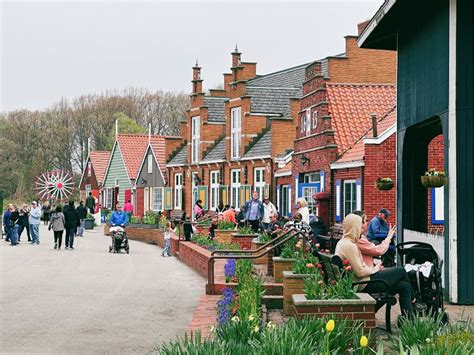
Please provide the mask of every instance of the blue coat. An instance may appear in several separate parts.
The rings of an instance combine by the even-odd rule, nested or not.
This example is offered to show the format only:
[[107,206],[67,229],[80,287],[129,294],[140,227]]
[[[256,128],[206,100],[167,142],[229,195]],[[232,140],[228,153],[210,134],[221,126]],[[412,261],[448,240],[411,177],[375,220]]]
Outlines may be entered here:
[[367,234],[367,238],[370,240],[375,239],[379,240],[384,239],[386,238],[389,230],[389,228],[386,222],[377,216],[375,216],[370,222],[368,226]]
[[125,226],[127,221],[127,215],[125,212],[121,211],[120,213],[116,211],[114,211],[111,216],[110,219],[110,225],[115,226],[115,225],[120,226]]

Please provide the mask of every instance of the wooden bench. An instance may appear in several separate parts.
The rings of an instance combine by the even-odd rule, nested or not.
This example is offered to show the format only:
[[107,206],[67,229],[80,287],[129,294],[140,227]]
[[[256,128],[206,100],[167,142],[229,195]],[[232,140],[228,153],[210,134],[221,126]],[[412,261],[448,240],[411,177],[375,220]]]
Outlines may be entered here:
[[[389,333],[392,333],[391,326],[391,307],[397,303],[397,300],[395,296],[389,293],[388,288],[388,284],[383,280],[370,280],[368,281],[354,282],[353,286],[373,284],[377,283],[381,285],[381,287],[384,291],[376,293],[367,293],[376,300],[375,313],[386,304],[385,322],[386,326],[385,330]],[[316,255],[322,265],[324,273],[325,282],[330,282],[333,280],[337,282],[340,280],[344,267],[343,262],[339,256],[330,254],[324,254],[316,252]],[[364,293],[363,288],[360,292]]]
[[318,235],[316,239],[320,245],[320,249],[326,249],[330,250],[330,253],[334,253],[335,248],[337,243],[343,236],[343,227],[341,223],[337,223],[335,224],[334,224],[330,231],[329,235]]

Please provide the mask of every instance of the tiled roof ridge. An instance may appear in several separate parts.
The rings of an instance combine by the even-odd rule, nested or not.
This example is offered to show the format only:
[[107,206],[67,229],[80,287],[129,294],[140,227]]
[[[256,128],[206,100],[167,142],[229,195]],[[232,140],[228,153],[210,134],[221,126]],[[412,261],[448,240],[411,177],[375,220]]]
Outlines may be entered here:
[[[133,137],[148,138],[149,136],[148,134],[127,133],[119,133],[117,137],[121,137],[119,136],[126,137]],[[150,135],[151,138],[156,138],[177,137],[175,136],[169,136],[157,135],[151,134],[153,135]]]
[[[339,155],[338,159],[340,158],[346,153],[350,150],[358,143],[363,139],[365,138],[368,133],[372,130],[372,127],[371,127],[365,131],[361,137],[360,137],[350,146],[343,152]],[[381,119],[377,121],[377,124],[381,122],[386,118],[387,118],[389,114],[390,114],[396,109],[396,105],[394,105],[391,109],[384,114]]]

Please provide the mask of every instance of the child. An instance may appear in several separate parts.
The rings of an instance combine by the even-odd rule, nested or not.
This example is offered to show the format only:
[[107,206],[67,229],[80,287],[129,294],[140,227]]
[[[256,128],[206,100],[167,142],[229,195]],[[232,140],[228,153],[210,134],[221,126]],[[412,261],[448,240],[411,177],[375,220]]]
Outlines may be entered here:
[[161,254],[164,258],[166,256],[170,257],[170,244],[171,234],[175,232],[174,228],[173,230],[170,221],[167,221],[164,235],[165,246]]
[[218,218],[213,216],[211,226],[209,228],[209,232],[208,239],[213,240],[215,236],[215,231],[218,227]]

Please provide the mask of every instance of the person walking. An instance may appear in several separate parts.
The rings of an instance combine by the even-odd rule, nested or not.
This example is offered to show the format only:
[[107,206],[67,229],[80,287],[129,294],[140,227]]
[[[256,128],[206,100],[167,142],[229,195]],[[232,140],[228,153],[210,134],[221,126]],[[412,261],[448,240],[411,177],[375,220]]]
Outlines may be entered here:
[[80,219],[78,211],[74,207],[74,201],[69,201],[67,208],[63,212],[65,219],[65,228],[66,232],[65,243],[65,250],[74,250],[74,239],[76,232],[77,228],[80,224]]
[[134,211],[134,207],[130,199],[124,204],[123,209],[123,211],[126,213],[127,217],[127,222],[129,223],[131,220],[131,216],[132,216]]
[[259,194],[255,191],[252,196],[252,199],[248,201],[245,205],[245,218],[251,226],[253,231],[257,232],[259,228],[259,225],[264,213],[264,209],[263,204],[259,199]]
[[10,218],[11,214],[11,210],[13,206],[12,204],[8,204],[7,207],[7,208],[3,215],[3,220],[2,220],[6,237],[5,240],[6,242],[10,242],[11,228],[11,223]]
[[166,256],[170,257],[170,242],[172,233],[173,233],[176,231],[172,229],[171,222],[169,221],[167,221],[164,235],[165,246],[161,254],[164,258]]
[[95,210],[95,199],[92,195],[92,192],[89,192],[89,194],[87,198],[86,199],[86,206],[90,213],[93,214],[94,214]]
[[10,234],[10,238],[11,246],[15,246],[19,244],[18,241],[18,236],[19,224],[18,226],[19,213],[16,207],[12,204],[10,204],[10,213],[11,211],[9,218]]
[[51,230],[52,228],[54,235],[54,249],[61,250],[62,238],[66,223],[64,213],[63,215],[61,206],[57,206],[51,216],[49,225],[48,229]]
[[18,236],[18,240],[20,243],[21,235],[25,229],[26,230],[28,241],[31,242],[30,230],[28,224],[28,220],[29,212],[28,205],[24,204],[22,208],[19,211],[19,218],[18,222],[19,226]]
[[49,203],[46,201],[42,207],[42,209],[44,225],[48,225],[51,211]]
[[80,203],[78,207],[77,208],[78,216],[79,214],[80,223],[78,236],[83,238],[85,219],[87,218],[87,214],[88,212],[85,206],[84,205],[83,201],[80,201]]
[[37,244],[38,246],[40,242],[39,235],[39,227],[41,215],[41,210],[38,205],[37,201],[33,201],[31,205],[31,209],[28,218],[30,233],[32,239],[31,243],[32,245]]
[[270,223],[270,215],[273,213],[277,215],[278,213],[276,208],[273,203],[269,200],[269,196],[264,196],[263,202],[264,212],[263,216],[262,221],[263,230],[267,230]]

